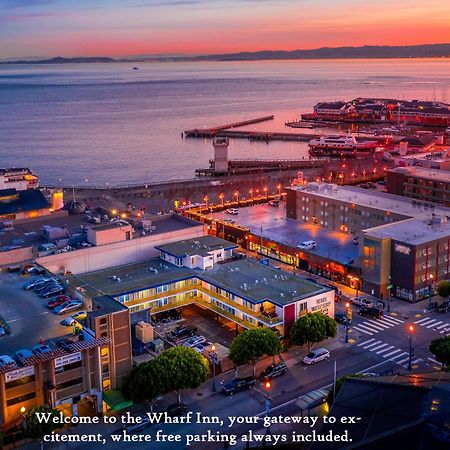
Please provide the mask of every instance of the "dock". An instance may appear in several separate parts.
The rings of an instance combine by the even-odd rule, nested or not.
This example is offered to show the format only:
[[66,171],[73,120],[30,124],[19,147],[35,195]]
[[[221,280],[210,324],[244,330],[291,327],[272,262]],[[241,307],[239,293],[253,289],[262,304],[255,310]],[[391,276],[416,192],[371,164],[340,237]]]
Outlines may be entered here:
[[221,132],[235,128],[241,127],[254,124],[272,120],[274,119],[274,114],[266,116],[245,120],[223,125],[221,125],[209,128],[199,129],[198,128],[184,131],[184,137],[211,138],[217,136]]

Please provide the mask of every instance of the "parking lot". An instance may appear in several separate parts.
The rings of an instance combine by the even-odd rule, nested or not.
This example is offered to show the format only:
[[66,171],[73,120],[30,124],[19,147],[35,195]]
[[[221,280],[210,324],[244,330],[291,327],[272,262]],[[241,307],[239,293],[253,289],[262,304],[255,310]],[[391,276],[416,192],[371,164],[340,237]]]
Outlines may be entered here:
[[308,224],[291,219],[286,219],[286,206],[282,201],[278,208],[265,204],[242,208],[238,209],[238,215],[228,215],[225,211],[213,214],[213,217],[219,219],[230,219],[235,220],[235,223],[248,229],[256,235],[260,235],[262,226],[262,234],[265,238],[294,247],[296,247],[303,241],[313,240],[317,242],[317,247],[309,252],[315,254],[340,262],[344,264],[356,259],[359,251],[358,245],[353,244],[352,236],[341,232],[327,230],[317,225]]
[[34,291],[27,291],[22,288],[24,282],[37,277],[23,277],[15,273],[0,272],[0,314],[11,327],[11,334],[0,337],[0,355],[12,355],[18,350],[23,348],[31,349],[38,344],[41,337],[48,344],[48,340],[56,340],[55,338],[69,334],[73,331],[73,327],[67,327],[60,325],[60,321],[75,311],[61,315],[55,315],[46,306],[48,299],[43,299]]

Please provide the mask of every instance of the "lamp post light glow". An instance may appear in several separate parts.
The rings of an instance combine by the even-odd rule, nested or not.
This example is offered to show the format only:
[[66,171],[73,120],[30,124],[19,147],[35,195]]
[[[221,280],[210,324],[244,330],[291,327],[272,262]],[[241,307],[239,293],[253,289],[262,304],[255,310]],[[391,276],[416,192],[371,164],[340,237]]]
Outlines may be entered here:
[[412,360],[413,352],[412,341],[412,337],[415,332],[415,327],[413,324],[409,324],[407,328],[407,330],[409,334],[409,353],[408,370],[411,370],[412,368]]
[[210,355],[212,359],[213,369],[213,376],[212,391],[215,392],[216,392],[216,371],[217,357],[216,348],[214,344],[213,344],[211,348],[211,352]]

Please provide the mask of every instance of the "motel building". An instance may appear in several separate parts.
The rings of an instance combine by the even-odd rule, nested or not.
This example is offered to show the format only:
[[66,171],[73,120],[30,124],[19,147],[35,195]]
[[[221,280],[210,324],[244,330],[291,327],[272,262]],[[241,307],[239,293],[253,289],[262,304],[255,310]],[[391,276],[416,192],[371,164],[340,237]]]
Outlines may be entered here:
[[101,293],[114,299],[118,303],[128,308],[131,314],[147,309],[149,315],[168,310],[193,304],[214,312],[219,316],[235,324],[236,330],[240,327],[247,329],[261,327],[268,327],[274,329],[281,335],[287,334],[294,321],[303,314],[320,311],[334,318],[334,290],[308,281],[263,264],[259,261],[236,252],[238,245],[214,236],[205,236],[158,246],[160,257],[141,262],[88,273],[69,276],[68,282],[79,291],[95,295]]

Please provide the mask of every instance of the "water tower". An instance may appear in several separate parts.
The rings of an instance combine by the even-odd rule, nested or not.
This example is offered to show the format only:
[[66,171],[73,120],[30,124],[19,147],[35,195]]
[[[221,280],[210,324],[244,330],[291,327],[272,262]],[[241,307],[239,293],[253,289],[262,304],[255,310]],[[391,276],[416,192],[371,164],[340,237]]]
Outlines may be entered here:
[[228,150],[229,142],[228,138],[215,137],[213,142],[214,150],[214,167],[215,173],[228,173]]

